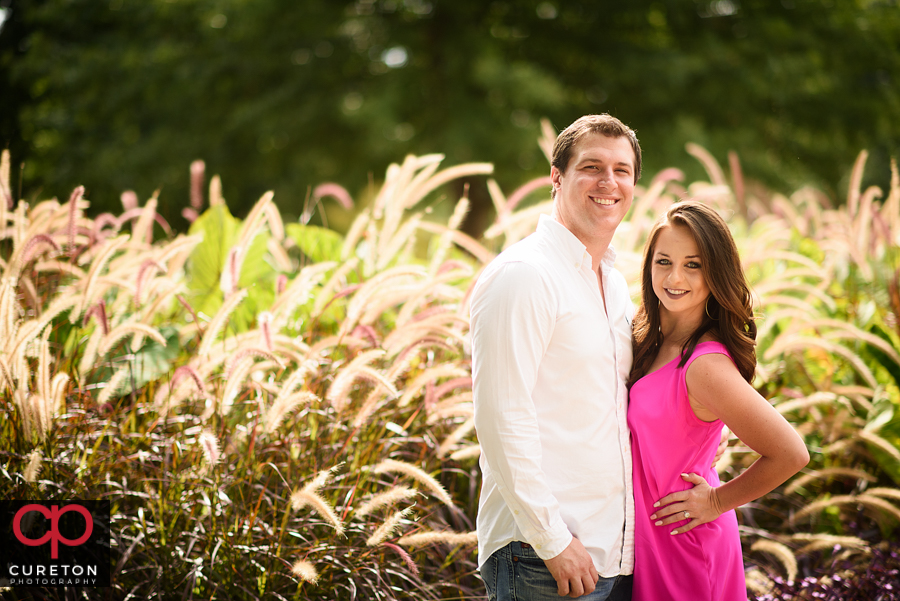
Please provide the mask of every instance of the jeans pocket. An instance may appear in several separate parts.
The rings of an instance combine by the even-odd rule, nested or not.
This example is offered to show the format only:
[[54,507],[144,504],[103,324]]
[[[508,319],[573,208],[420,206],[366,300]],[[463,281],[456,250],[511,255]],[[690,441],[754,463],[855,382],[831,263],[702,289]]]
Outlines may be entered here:
[[517,560],[526,564],[535,566],[540,568],[547,569],[544,562],[531,546],[526,547],[524,546],[515,553]]
[[557,598],[558,585],[543,560],[531,549],[524,549],[516,555],[515,566],[517,587],[524,591],[528,591],[528,597],[519,596],[520,599],[534,599]]
[[480,569],[481,576],[486,588],[488,601],[496,601],[497,597],[497,581],[498,559],[495,553],[488,558]]

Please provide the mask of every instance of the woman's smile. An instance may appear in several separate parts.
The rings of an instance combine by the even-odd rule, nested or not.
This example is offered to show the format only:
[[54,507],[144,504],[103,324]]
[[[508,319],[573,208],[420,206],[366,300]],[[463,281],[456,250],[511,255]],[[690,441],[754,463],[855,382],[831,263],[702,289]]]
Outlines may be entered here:
[[668,316],[701,320],[710,291],[705,279],[696,242],[688,229],[682,226],[670,226],[661,230],[654,246],[651,273],[653,289],[660,301],[660,312]]

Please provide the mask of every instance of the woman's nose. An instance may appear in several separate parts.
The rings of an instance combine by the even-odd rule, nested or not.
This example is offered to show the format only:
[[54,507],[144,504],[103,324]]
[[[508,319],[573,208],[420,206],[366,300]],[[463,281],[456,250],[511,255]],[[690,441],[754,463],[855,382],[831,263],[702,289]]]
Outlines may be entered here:
[[673,266],[668,275],[667,280],[670,284],[675,283],[680,283],[683,279],[683,273],[681,269],[677,266]]

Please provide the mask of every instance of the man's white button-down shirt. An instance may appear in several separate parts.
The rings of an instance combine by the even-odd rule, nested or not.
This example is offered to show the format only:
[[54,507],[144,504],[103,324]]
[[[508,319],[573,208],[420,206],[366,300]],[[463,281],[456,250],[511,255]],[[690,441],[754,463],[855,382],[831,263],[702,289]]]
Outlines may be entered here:
[[482,451],[480,462],[483,478],[477,523],[480,565],[496,550],[515,540],[529,543],[543,560],[557,556],[577,537],[592,557],[599,574],[604,577],[633,573],[634,523],[630,437],[627,425],[627,379],[632,363],[631,320],[634,312],[623,276],[613,268],[615,252],[610,248],[601,262],[606,308],[591,257],[584,246],[568,229],[548,216],[542,216],[535,233],[501,253],[480,276],[472,296],[471,315],[475,424]]

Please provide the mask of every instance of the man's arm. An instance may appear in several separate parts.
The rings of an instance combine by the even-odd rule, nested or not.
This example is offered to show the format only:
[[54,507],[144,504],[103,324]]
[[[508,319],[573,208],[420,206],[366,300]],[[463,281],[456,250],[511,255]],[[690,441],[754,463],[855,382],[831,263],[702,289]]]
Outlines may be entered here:
[[552,336],[556,312],[553,294],[539,276],[536,268],[524,263],[508,263],[483,274],[472,300],[471,329],[473,356],[473,389],[475,404],[475,422],[484,461],[504,500],[526,540],[547,563],[562,590],[576,591],[586,578],[593,586],[596,576],[590,557],[580,544],[573,544],[573,538],[561,517],[558,502],[547,484],[542,468],[542,453],[537,413],[532,396],[541,360]]

